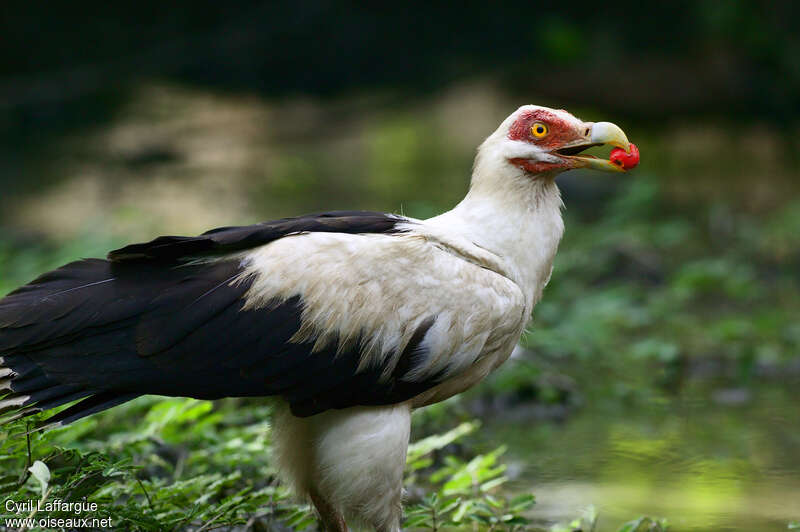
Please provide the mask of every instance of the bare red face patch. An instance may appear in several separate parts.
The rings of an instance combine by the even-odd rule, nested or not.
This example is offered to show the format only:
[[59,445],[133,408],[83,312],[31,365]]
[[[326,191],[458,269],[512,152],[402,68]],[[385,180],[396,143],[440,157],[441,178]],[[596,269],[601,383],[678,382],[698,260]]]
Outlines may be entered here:
[[[532,143],[545,149],[555,149],[568,143],[582,138],[581,135],[588,132],[575,131],[574,125],[551,112],[541,109],[523,112],[520,116],[512,125],[509,131],[508,138],[512,140],[518,140]],[[540,136],[541,130],[537,125],[542,123],[546,128],[546,134]]]
[[530,173],[537,174],[555,170],[564,169],[564,163],[555,163],[539,161],[522,158],[512,158],[507,160],[515,166]]

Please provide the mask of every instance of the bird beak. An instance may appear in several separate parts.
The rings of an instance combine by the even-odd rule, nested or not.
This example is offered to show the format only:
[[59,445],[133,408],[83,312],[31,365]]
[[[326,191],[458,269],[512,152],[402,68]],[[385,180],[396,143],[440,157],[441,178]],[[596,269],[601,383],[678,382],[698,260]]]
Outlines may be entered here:
[[625,172],[626,170],[608,160],[595,157],[591,155],[579,155],[580,151],[595,146],[608,145],[623,149],[626,153],[630,153],[630,143],[622,129],[613,123],[607,122],[598,122],[596,123],[584,123],[580,130],[584,132],[582,138],[558,149],[555,154],[571,161],[574,168],[587,168],[612,172]]
[[610,122],[600,122],[592,124],[590,139],[593,144],[602,144],[609,145],[623,149],[626,153],[630,153],[630,143],[622,129]]

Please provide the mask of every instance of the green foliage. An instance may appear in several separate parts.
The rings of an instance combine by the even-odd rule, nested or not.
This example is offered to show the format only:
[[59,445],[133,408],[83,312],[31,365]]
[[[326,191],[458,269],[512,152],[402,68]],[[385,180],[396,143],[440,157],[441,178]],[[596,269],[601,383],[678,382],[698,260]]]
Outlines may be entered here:
[[[24,436],[29,424],[23,421],[10,425],[0,448],[0,464],[4,473],[2,483],[4,495],[17,502],[37,497],[43,500],[90,501],[99,505],[90,517],[110,519],[116,529],[141,530],[181,530],[189,528],[216,528],[255,521],[278,520],[300,531],[316,522],[310,508],[290,501],[287,490],[277,483],[269,458],[269,424],[263,421],[269,414],[268,407],[251,407],[246,415],[237,416],[233,403],[225,403],[216,408],[210,402],[185,399],[154,400],[145,399],[71,426],[41,434],[37,432]],[[71,516],[69,511],[49,511],[47,518],[67,518]],[[34,465],[26,469],[25,465],[35,458]],[[5,513],[1,518],[21,517]]]
[[[535,505],[535,497],[529,493],[511,497],[499,488],[508,480],[504,474],[507,466],[499,461],[506,447],[500,447],[489,453],[477,455],[466,461],[452,455],[445,455],[439,464],[434,463],[434,454],[477,429],[479,425],[474,422],[462,424],[446,433],[429,437],[413,444],[409,447],[407,484],[423,481],[429,492],[419,503],[408,507],[404,528],[424,528],[436,531],[445,528],[476,526],[480,529],[516,531],[531,523],[524,514]],[[420,470],[427,474],[423,479],[419,474]]]
[[506,497],[498,497],[486,494],[479,498],[470,498],[454,497],[442,499],[438,493],[434,492],[424,498],[422,502],[408,509],[404,527],[414,529],[429,529],[435,531],[443,529],[467,527],[493,531],[505,530],[510,531],[526,529],[531,521],[523,515],[535,505],[535,497],[531,494],[519,495],[510,499]]

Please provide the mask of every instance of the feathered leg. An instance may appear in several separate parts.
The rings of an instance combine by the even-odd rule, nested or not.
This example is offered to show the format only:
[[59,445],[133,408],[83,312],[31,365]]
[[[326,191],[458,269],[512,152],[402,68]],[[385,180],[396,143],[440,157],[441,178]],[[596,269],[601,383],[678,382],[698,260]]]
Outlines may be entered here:
[[335,509],[328,501],[317,492],[317,490],[312,488],[308,493],[319,515],[326,532],[348,532],[348,528],[342,514]]
[[277,411],[273,436],[279,467],[284,477],[300,496],[309,496],[316,507],[327,530],[336,532],[347,530],[343,516],[354,526],[366,525],[380,532],[399,532],[402,513],[402,484],[410,427],[410,407],[406,404],[375,407],[357,407],[339,410],[331,410],[304,419],[293,416],[285,405]]

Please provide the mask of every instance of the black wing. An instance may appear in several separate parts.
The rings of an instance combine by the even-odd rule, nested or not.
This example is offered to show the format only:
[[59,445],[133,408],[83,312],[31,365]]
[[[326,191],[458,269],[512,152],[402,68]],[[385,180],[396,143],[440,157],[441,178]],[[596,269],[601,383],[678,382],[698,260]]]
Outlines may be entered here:
[[[212,399],[221,397],[280,395],[287,399],[295,415],[308,416],[333,408],[405,401],[436,383],[402,380],[419,356],[418,347],[433,320],[424,322],[405,349],[389,379],[381,378],[382,368],[357,369],[360,358],[358,348],[336,354],[336,344],[312,354],[312,344],[288,342],[299,328],[303,302],[297,296],[268,309],[243,309],[243,298],[252,280],[242,276],[242,263],[224,256],[273,241],[287,235],[315,231],[357,233],[393,233],[402,218],[377,213],[341,212],[280,220],[252,226],[217,229],[196,237],[161,237],[149,243],[128,246],[109,254],[109,260],[92,259],[75,262],[46,274],[0,300],[0,388],[8,394],[0,401],[0,412],[12,410],[13,418],[58,406],[79,398],[87,398],[50,418],[50,422],[69,422],[144,394],[154,394]],[[213,261],[192,260],[217,256]]]
[[330,212],[276,220],[254,225],[213,229],[199,236],[194,237],[172,236],[163,236],[147,243],[135,244],[110,252],[108,258],[116,262],[144,260],[157,260],[166,262],[184,260],[193,256],[223,255],[263,245],[288,235],[307,232],[368,233],[394,233],[397,223],[408,221],[403,218],[382,213],[359,211],[334,211]]

